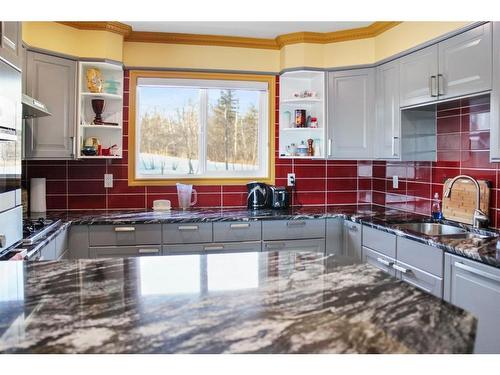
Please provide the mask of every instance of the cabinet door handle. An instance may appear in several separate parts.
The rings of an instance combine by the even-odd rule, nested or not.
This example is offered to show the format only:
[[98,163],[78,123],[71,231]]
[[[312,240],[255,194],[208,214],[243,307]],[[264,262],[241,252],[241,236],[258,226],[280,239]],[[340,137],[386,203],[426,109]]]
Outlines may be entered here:
[[151,248],[149,249],[138,249],[138,253],[142,254],[146,254],[159,253],[159,249]]
[[204,246],[204,250],[206,251],[210,251],[223,250],[224,248],[224,246],[222,245],[215,245],[213,246]]
[[388,267],[391,267],[393,264],[393,262],[388,261],[382,258],[378,257],[377,259],[376,257],[377,262],[378,262]]
[[432,291],[430,289],[423,287],[420,285],[414,282],[407,280],[405,280],[403,281],[413,286],[423,290],[428,293],[431,294],[432,294]]
[[397,270],[405,274],[407,274],[411,272],[411,270],[409,269],[407,269],[398,265],[394,264],[393,263],[392,268],[395,268],[393,269]]
[[444,95],[444,76],[442,74],[438,74],[437,76],[438,78],[437,87],[438,95]]
[[249,228],[250,226],[250,224],[248,223],[238,223],[236,224],[230,224],[230,228],[233,229],[238,229]]
[[271,243],[273,244],[267,243],[266,245],[266,249],[271,250],[275,250],[284,249],[285,247],[285,243]]
[[392,152],[392,156],[396,156],[399,154],[396,151],[395,144],[397,139],[398,141],[399,139],[399,137],[397,136],[393,136],[392,139],[392,146],[391,144]]
[[296,227],[300,226],[301,227],[306,225],[306,222],[304,221],[288,221],[287,224],[288,227]]
[[332,152],[332,140],[330,137],[328,140],[328,156],[331,156]]
[[435,97],[439,96],[438,95],[437,90],[437,80],[435,75],[434,75],[430,77],[430,96]]
[[180,231],[196,231],[200,228],[199,227],[198,225],[187,225],[183,226],[179,226],[178,229]]
[[114,230],[116,232],[133,232],[135,231],[135,227],[115,227]]
[[500,277],[494,275],[489,273],[469,266],[462,263],[456,262],[455,261],[455,266],[458,268],[485,278],[499,282],[500,282]]

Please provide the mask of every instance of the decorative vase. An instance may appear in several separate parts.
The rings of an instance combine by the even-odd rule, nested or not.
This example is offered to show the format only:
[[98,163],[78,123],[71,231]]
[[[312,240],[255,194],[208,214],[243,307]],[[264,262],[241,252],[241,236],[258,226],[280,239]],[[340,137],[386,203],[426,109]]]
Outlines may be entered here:
[[104,99],[92,99],[91,104],[92,104],[92,108],[95,114],[95,119],[93,120],[93,124],[100,125],[98,124],[103,124],[102,116],[101,116],[104,109],[105,102]]
[[102,93],[103,89],[103,79],[102,74],[100,70],[95,68],[89,68],[86,72],[87,87],[90,93]]

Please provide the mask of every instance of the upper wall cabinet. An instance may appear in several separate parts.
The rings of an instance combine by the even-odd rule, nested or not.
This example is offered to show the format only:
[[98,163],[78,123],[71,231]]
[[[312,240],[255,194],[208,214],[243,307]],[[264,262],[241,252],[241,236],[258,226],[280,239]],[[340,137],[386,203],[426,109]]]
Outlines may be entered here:
[[490,90],[492,86],[492,37],[491,22],[483,25],[444,41],[438,44],[439,50],[439,58],[438,91],[439,99],[444,99],[462,96]]
[[76,75],[77,62],[72,60],[28,51],[26,55],[27,59],[25,77],[26,93],[45,104],[52,115],[50,116],[32,119],[25,121],[25,159],[73,159],[75,154],[76,100],[77,96],[76,89]]
[[401,107],[417,105],[444,99],[469,95],[489,90],[492,86],[492,59],[491,52],[492,48],[491,23],[487,23],[478,27],[434,45],[408,55],[400,59],[401,64],[400,77],[400,89]]
[[373,158],[373,133],[375,121],[375,102],[374,98],[375,88],[375,68],[359,69],[329,73],[328,80],[328,155],[332,158],[354,159],[359,158]]
[[21,69],[22,64],[21,33],[21,22],[12,22],[0,21],[0,57],[1,57],[13,65]]
[[377,67],[376,74],[376,123],[375,146],[375,157],[382,159],[400,159],[401,135],[401,131],[399,85],[400,65],[398,60]]
[[491,94],[490,125],[490,160],[494,162],[500,161],[500,22],[493,22],[493,88]]

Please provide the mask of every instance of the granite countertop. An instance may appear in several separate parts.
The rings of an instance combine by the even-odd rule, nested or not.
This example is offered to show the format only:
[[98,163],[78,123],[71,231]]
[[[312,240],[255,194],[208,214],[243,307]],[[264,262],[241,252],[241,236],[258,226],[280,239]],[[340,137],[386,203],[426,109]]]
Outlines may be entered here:
[[0,262],[0,274],[7,275],[0,286],[0,352],[7,353],[27,352],[32,353],[471,353],[475,339],[476,319],[470,314],[402,282],[367,264],[359,264],[350,259],[305,252],[261,252],[253,253],[196,255],[47,262]]
[[[462,256],[486,264],[500,268],[500,249],[496,248],[497,238],[492,238],[479,242],[475,239],[469,238],[443,237],[431,237],[396,228],[397,223],[416,221],[431,221],[429,216],[408,213],[375,205],[365,204],[367,205],[351,205],[292,208],[288,210],[262,210],[254,211],[243,209],[226,208],[214,209],[194,209],[185,211],[173,210],[169,212],[139,211],[82,211],[60,212],[48,212],[46,216],[53,219],[61,219],[65,225],[122,224],[155,223],[209,222],[232,221],[269,220],[288,219],[286,220],[341,217],[355,222],[364,224],[421,242],[433,246],[440,248],[447,252]],[[43,242],[27,247],[29,251],[40,248],[58,233],[54,232],[47,235]],[[495,231],[490,229],[486,232],[482,231],[477,232],[488,234],[499,234]],[[464,226],[471,232],[470,226]]]

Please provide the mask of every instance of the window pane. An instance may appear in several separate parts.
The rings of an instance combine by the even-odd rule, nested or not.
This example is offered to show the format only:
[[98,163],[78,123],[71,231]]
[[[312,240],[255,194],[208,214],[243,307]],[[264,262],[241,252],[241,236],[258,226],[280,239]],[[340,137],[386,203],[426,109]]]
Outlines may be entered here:
[[229,172],[259,171],[259,137],[258,133],[259,125],[259,108],[260,92],[255,90],[234,90],[208,89],[208,117],[207,140],[207,172],[218,172],[223,175]]
[[167,177],[171,175],[194,175],[199,173],[199,111],[200,106],[199,89],[195,88],[138,86],[138,110],[137,121],[139,128],[137,174],[141,176],[156,177]]

